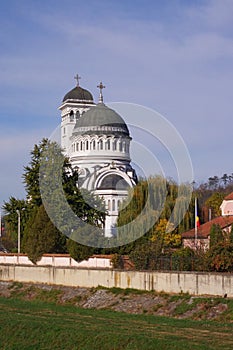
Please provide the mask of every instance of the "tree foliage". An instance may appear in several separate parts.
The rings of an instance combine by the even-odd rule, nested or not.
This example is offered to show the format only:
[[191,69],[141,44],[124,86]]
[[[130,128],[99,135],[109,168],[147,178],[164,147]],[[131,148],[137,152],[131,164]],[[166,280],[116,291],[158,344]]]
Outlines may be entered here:
[[211,217],[214,218],[220,216],[221,214],[220,206],[224,198],[224,193],[216,192],[215,192],[206,200],[205,204],[211,211]]
[[31,216],[26,225],[24,238],[23,241],[23,245],[25,253],[27,254],[30,260],[34,263],[41,259],[42,255],[45,253],[62,253],[66,251],[66,238],[52,223],[50,219],[47,214],[43,205],[42,204],[39,208],[35,207]]
[[[31,153],[31,159],[28,166],[25,167],[23,177],[27,195],[25,200],[19,201],[12,197],[4,206],[6,213],[6,220],[14,236],[17,231],[17,210],[25,209],[21,216],[21,229],[22,237],[25,230],[22,248],[29,256],[33,262],[38,261],[43,253],[51,253],[66,252],[67,248],[66,243],[67,237],[61,234],[56,227],[58,227],[68,236],[77,229],[72,227],[69,216],[71,212],[82,221],[96,226],[101,226],[105,218],[105,210],[104,203],[87,191],[81,191],[77,188],[78,176],[78,171],[72,168],[67,158],[63,156],[60,146],[58,144],[49,142],[47,139],[43,139],[38,145],[35,145]],[[78,243],[74,242],[68,246],[73,248]],[[53,218],[52,223],[49,216]]]
[[158,268],[158,265],[159,259],[162,253],[163,247],[163,243],[162,239],[158,238],[156,241],[150,242],[149,241],[141,245],[137,245],[135,249],[131,252],[129,256],[131,261],[132,260],[134,264],[136,269],[141,270],[153,270]]
[[233,270],[233,244],[225,241],[220,241],[219,243],[212,246],[211,246],[206,255],[206,259],[208,267],[210,271],[225,272],[232,272]]
[[80,262],[84,260],[88,260],[88,259],[94,252],[94,248],[89,246],[83,245],[80,244],[71,239],[69,239],[67,243],[67,247],[70,255],[72,258],[78,262]]
[[216,246],[218,244],[224,241],[224,236],[222,230],[220,226],[216,224],[213,224],[210,230],[210,247]]
[[44,138],[43,138],[41,142],[37,145],[38,144],[35,144],[33,149],[31,152],[31,159],[28,165],[24,167],[24,172],[22,176],[23,177],[23,181],[25,185],[25,189],[27,194],[27,200],[33,205],[31,206],[35,206],[39,207],[42,203],[40,191],[39,174],[42,156],[49,143],[48,139]]
[[[144,233],[148,240],[152,241],[156,241],[158,237],[163,240],[164,247],[178,247],[181,243],[181,232],[185,231],[192,227],[193,222],[193,218],[190,212],[186,212],[187,203],[190,193],[190,186],[184,185],[179,186],[173,181],[169,181],[160,176],[155,176],[146,181],[144,180],[140,181],[135,188],[130,190],[131,192],[128,196],[132,199],[128,205],[123,204],[122,209],[119,214],[118,223],[119,235],[138,238]],[[176,223],[180,224],[176,227]],[[131,223],[130,226],[126,224]]]

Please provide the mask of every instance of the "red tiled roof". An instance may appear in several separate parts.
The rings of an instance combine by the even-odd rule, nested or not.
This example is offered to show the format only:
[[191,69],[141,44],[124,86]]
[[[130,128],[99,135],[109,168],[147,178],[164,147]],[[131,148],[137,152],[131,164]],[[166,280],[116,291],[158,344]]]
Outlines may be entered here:
[[[231,216],[220,216],[216,218],[201,225],[199,226],[201,227],[197,228],[197,238],[208,238],[212,225],[214,224],[218,225],[223,229],[233,224],[233,215],[229,215]],[[190,229],[192,230],[187,231],[182,234],[182,238],[194,238],[195,236],[195,229]]]
[[233,200],[233,192],[232,192],[223,199],[225,200]]

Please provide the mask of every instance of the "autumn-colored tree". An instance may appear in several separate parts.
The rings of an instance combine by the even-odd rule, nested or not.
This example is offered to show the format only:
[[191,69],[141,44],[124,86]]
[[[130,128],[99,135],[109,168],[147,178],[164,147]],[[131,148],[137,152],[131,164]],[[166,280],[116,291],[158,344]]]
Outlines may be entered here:
[[233,244],[225,241],[222,241],[217,244],[213,246],[211,246],[209,250],[206,254],[206,259],[208,267],[210,271],[225,272],[232,272],[233,270]]
[[156,225],[153,228],[151,239],[152,242],[156,241],[159,236],[163,241],[164,246],[165,248],[172,247],[179,247],[181,244],[181,234],[177,233],[177,229],[174,229],[174,225],[171,223],[166,219],[160,219]]

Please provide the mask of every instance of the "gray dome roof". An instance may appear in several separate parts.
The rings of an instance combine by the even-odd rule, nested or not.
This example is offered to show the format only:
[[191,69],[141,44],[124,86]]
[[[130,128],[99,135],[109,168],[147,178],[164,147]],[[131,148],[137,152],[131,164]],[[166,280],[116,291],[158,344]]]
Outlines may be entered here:
[[74,100],[91,101],[93,102],[93,97],[91,93],[87,90],[84,89],[79,86],[77,86],[74,88],[65,95],[63,99],[63,102],[70,99]]
[[72,134],[116,134],[120,134],[129,135],[129,131],[127,126],[123,119],[117,112],[112,109],[108,107],[103,103],[100,103],[92,107],[80,117],[77,121],[74,129]]

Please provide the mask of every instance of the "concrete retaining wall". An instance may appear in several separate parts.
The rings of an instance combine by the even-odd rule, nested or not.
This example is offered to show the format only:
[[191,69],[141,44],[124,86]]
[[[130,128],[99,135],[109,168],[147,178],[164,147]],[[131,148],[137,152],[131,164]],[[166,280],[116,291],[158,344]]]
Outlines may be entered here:
[[0,281],[10,281],[29,282],[71,286],[90,287],[96,287],[99,285],[107,287],[132,288],[142,290],[154,290],[159,292],[163,291],[169,293],[174,293],[187,292],[194,295],[214,295],[223,296],[226,292],[229,297],[233,297],[233,275],[229,274],[210,273],[178,272],[150,272],[128,271],[120,271],[108,269],[86,269],[67,267],[41,266],[13,265],[6,265],[0,264]]

